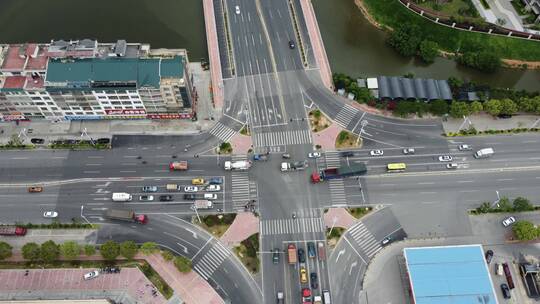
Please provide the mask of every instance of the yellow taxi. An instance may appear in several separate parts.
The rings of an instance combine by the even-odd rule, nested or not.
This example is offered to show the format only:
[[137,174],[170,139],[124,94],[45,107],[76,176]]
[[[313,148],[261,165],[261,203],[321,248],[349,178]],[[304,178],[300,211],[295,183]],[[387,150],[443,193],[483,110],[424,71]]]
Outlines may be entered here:
[[300,279],[301,283],[307,283],[307,273],[305,267],[301,266],[300,269]]
[[205,180],[201,178],[195,178],[197,179],[192,179],[192,185],[203,185],[205,184]]

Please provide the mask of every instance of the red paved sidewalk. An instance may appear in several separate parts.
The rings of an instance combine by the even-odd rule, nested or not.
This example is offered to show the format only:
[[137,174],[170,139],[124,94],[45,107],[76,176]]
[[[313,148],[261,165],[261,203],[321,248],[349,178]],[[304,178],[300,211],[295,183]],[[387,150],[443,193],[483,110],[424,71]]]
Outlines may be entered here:
[[315,145],[320,145],[322,150],[328,151],[335,150],[335,145],[336,139],[339,133],[344,129],[339,126],[335,123],[332,123],[329,127],[321,131],[312,134]]
[[214,105],[220,109],[223,105],[224,94],[223,89],[223,83],[220,58],[219,53],[219,47],[215,19],[215,13],[212,0],[203,0],[203,5],[208,52],[211,76],[211,89],[213,97]]
[[233,149],[233,153],[238,154],[247,154],[248,150],[252,148],[252,141],[250,136],[243,135],[239,133],[236,133],[230,141],[231,145]]
[[226,245],[230,247],[235,245],[246,239],[250,236],[254,234],[259,232],[259,218],[255,216],[250,212],[241,212],[237,214],[237,216],[232,224],[221,238],[220,241]]
[[318,66],[320,70],[321,77],[326,87],[332,90],[333,86],[332,76],[330,67],[318,24],[316,20],[315,13],[310,0],[300,0],[302,10],[306,24],[313,49],[315,58]]
[[354,217],[344,208],[330,208],[327,213],[324,214],[324,221],[327,228],[336,227],[340,227],[348,229],[354,225],[358,220]]

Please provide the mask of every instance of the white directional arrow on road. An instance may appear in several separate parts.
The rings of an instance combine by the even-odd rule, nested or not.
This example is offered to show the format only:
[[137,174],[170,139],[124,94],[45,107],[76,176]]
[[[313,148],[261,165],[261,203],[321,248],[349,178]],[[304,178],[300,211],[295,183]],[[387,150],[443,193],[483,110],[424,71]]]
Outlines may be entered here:
[[184,246],[179,243],[176,244],[181,247],[182,248],[183,248],[184,253],[187,254],[188,254],[188,252],[187,247]]
[[338,254],[336,258],[336,262],[337,262],[340,256],[345,253],[345,249],[342,249],[342,250],[338,252]]
[[353,266],[354,268],[357,264],[356,260],[354,263],[352,263],[350,268],[349,275],[350,276],[352,272]]
[[193,231],[187,228],[183,228],[186,230],[191,233],[192,233],[193,237],[193,238],[197,239],[198,238],[197,234]]

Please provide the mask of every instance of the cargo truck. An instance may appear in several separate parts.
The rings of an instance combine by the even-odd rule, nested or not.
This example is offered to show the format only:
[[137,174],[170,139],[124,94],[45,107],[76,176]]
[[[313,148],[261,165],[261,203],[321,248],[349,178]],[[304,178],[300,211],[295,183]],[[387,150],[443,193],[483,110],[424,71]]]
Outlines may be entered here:
[[148,220],[147,216],[143,214],[135,214],[135,212],[131,210],[108,209],[107,209],[105,213],[106,218],[131,222],[135,222],[141,224],[146,224]]
[[502,263],[504,272],[508,285],[508,286],[510,289],[514,289],[515,287],[511,273],[509,266],[507,263]]
[[289,244],[288,247],[288,260],[289,264],[295,264],[297,261],[297,257],[296,246],[293,244]]
[[481,158],[488,158],[494,154],[494,152],[493,148],[485,148],[478,150],[474,155],[474,157],[478,159]]
[[194,205],[195,208],[198,209],[212,209],[213,207],[213,205],[211,201],[207,200],[195,200]]
[[9,236],[22,236],[26,235],[27,231],[27,229],[23,227],[13,226],[0,226],[0,235]]
[[319,171],[320,172],[313,172],[311,175],[311,182],[316,183],[326,180],[347,177],[363,175],[367,172],[367,166],[363,163],[358,164],[352,164],[348,166],[344,166],[337,168],[331,168]]
[[169,165],[169,169],[172,171],[183,171],[188,170],[188,162],[186,161],[177,161],[175,162],[171,162]]
[[248,170],[251,166],[251,161],[235,161],[233,162],[229,161],[225,161],[224,165],[224,169],[227,170],[234,170],[239,171]]
[[324,243],[322,242],[318,242],[318,257],[320,261],[321,261],[325,260],[326,256],[326,252]]
[[128,193],[120,192],[116,193],[113,193],[112,196],[112,201],[117,202],[123,202],[132,201],[132,195]]

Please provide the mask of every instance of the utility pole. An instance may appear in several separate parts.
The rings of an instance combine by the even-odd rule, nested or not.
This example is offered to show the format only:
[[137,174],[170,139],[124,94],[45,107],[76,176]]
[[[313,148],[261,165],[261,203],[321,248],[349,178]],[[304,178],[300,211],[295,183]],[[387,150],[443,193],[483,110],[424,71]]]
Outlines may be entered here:
[[19,140],[22,137],[24,137],[24,139],[29,140],[28,136],[26,134],[27,131],[26,128],[23,128],[19,133],[17,137],[18,137]]
[[463,122],[459,127],[456,132],[458,132],[464,127],[465,123],[468,123],[469,128],[472,124],[472,123],[468,117],[467,116],[463,116]]
[[491,208],[496,205],[498,209],[499,207],[500,197],[498,189],[496,192],[497,198],[497,200],[496,200],[492,203]]
[[86,137],[89,139],[92,145],[95,145],[95,143],[93,139],[89,136],[87,132],[87,128],[84,128],[81,133],[81,138]]
[[529,130],[535,127],[536,127],[536,125],[540,122],[540,118],[536,120],[529,128]]
[[357,140],[356,145],[358,145],[361,138],[361,136],[363,133],[368,134],[364,131],[364,127],[368,125],[368,121],[367,120],[363,120],[362,122],[361,120],[361,127],[360,131],[358,135],[358,139]]

